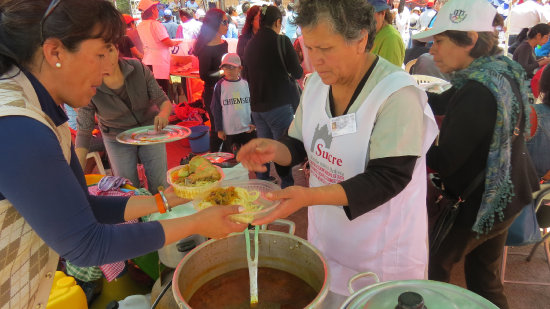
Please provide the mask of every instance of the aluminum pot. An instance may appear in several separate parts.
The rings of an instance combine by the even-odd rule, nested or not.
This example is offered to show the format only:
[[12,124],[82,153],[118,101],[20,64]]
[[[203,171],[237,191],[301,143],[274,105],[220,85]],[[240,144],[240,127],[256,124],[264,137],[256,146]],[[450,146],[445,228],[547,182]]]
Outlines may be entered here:
[[179,263],[185,256],[189,252],[196,247],[207,240],[207,238],[201,235],[195,234],[163,247],[158,250],[159,259],[162,264],[168,267],[175,269]]
[[[163,247],[158,250],[159,259],[162,264],[168,267],[175,269],[184,256],[191,250],[208,239],[203,236],[195,234]],[[197,212],[196,211],[190,202],[173,208],[171,212],[167,212],[163,214],[159,213],[155,213],[147,217],[145,221],[154,221],[177,218],[191,215]]]
[[[287,220],[276,220],[274,224],[284,224],[290,226],[290,232],[286,233],[274,231],[263,230],[259,231],[259,267],[268,267],[287,272],[307,282],[318,294],[306,308],[318,308],[328,293],[329,285],[329,275],[327,265],[321,253],[307,241],[294,235],[294,223]],[[242,233],[234,233],[225,238],[216,240],[210,240],[202,244],[187,254],[177,267],[173,277],[172,292],[180,308],[191,308],[188,302],[197,290],[207,282],[221,275],[240,269],[247,268],[247,264],[245,238]]]
[[[436,281],[426,280],[410,280],[378,282],[378,277],[373,273],[368,272],[358,274],[351,278],[348,284],[348,289],[351,295],[339,309],[361,309],[365,308],[388,309],[414,308],[423,309],[497,309],[499,308],[486,299],[466,289],[450,284]],[[373,277],[377,283],[365,287],[355,292],[352,286],[356,280],[365,277]]]

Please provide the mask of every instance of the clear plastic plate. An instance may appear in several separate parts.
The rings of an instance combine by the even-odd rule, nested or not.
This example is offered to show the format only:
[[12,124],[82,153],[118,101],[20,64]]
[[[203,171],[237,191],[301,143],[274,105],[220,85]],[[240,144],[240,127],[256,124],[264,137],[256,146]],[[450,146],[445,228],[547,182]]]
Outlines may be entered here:
[[242,188],[248,191],[250,195],[258,194],[258,198],[249,203],[260,209],[253,211],[244,211],[241,213],[229,216],[235,221],[248,224],[255,220],[263,217],[270,213],[281,202],[278,200],[273,201],[266,198],[265,194],[272,191],[280,190],[280,187],[276,184],[267,181],[256,179],[250,180],[226,180],[219,183],[218,187],[207,191],[197,196],[197,198],[192,202],[195,208],[200,211],[201,207],[199,205],[212,191],[218,188],[222,188],[237,187]]

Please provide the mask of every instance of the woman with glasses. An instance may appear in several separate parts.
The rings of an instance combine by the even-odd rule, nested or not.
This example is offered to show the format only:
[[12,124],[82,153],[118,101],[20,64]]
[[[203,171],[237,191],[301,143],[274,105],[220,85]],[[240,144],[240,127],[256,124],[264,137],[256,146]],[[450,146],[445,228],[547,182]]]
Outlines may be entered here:
[[503,285],[500,279],[500,265],[509,227],[523,208],[532,201],[532,193],[539,189],[538,180],[526,147],[524,138],[530,113],[524,71],[519,64],[501,54],[493,24],[496,9],[485,0],[451,0],[442,6],[431,29],[416,34],[413,38],[424,42],[433,41],[430,52],[439,71],[447,74],[452,73],[451,88],[439,94],[429,94],[429,103],[435,115],[444,115],[438,140],[430,148],[426,157],[426,163],[430,169],[439,173],[441,184],[448,196],[465,199],[457,211],[455,222],[448,225],[448,234],[436,238],[434,234],[430,235],[430,254],[428,276],[430,280],[449,282],[453,268],[459,261],[464,260],[464,273],[467,288],[487,299],[501,309],[509,308]]
[[221,78],[221,74],[219,73],[222,56],[228,52],[228,45],[227,41],[223,40],[222,36],[226,34],[228,29],[229,18],[223,10],[213,8],[206,13],[199,35],[194,45],[192,53],[199,58],[199,69],[200,77],[204,82],[204,90],[202,96],[205,107],[208,113],[211,124],[210,139],[210,151],[214,152],[218,151],[222,141],[217,135],[217,131],[214,127],[214,119],[210,107],[215,84]]
[[72,145],[66,117],[61,106],[64,102],[74,108],[85,107],[95,95],[105,73],[111,70],[107,57],[108,47],[125,33],[120,14],[108,0],[13,0],[0,2],[0,138],[5,145],[0,153],[0,252],[5,252],[0,259],[0,303],[11,308],[45,308],[60,255],[78,266],[100,265],[136,257],[159,249],[163,246],[196,233],[216,238],[245,228],[228,220],[227,215],[238,212],[237,207],[212,208],[191,216],[164,221],[118,225],[123,222],[181,204],[187,200],[177,198],[170,187],[163,195],[126,197],[99,197],[89,195],[83,173]]

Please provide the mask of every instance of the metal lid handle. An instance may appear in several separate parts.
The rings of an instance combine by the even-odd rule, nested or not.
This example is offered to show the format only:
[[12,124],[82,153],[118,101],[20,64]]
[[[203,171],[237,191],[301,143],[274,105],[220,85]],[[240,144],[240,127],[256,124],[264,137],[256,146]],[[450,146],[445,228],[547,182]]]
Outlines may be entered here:
[[350,278],[348,282],[348,292],[349,290],[350,294],[354,294],[356,292],[355,291],[352,286],[355,281],[361,278],[368,277],[373,277],[376,283],[380,282],[379,278],[378,277],[375,273],[371,272],[361,272],[363,273],[359,273]]

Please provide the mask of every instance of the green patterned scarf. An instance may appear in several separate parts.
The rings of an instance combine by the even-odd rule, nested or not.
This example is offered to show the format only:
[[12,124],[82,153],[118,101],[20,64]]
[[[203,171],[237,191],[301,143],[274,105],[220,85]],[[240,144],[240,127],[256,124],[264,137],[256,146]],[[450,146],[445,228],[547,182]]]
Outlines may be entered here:
[[489,233],[495,222],[495,216],[498,216],[499,220],[503,222],[504,216],[503,211],[512,200],[514,190],[511,178],[511,156],[513,132],[517,122],[521,105],[511,86],[509,80],[515,81],[521,94],[527,132],[529,121],[529,109],[527,97],[527,87],[525,81],[525,72],[518,63],[504,56],[479,57],[473,61],[468,68],[456,72],[451,82],[456,88],[461,88],[469,79],[479,82],[489,89],[496,99],[497,105],[497,116],[487,160],[485,183],[485,189],[475,223],[471,229],[479,234]]

